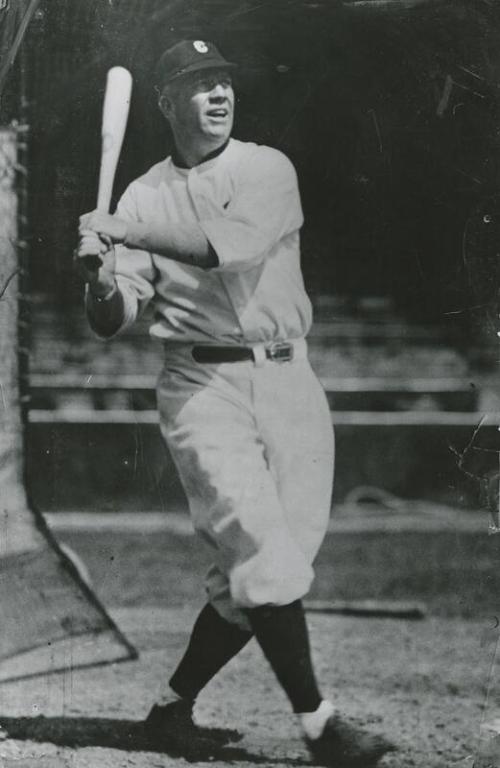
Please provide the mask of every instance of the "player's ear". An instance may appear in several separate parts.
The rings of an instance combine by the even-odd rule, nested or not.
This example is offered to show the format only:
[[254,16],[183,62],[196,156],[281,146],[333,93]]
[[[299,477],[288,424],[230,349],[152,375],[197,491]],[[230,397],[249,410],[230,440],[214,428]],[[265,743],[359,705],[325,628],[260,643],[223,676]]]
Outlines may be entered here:
[[174,112],[174,103],[170,93],[166,87],[162,92],[159,93],[158,102],[159,108],[165,118],[170,119]]

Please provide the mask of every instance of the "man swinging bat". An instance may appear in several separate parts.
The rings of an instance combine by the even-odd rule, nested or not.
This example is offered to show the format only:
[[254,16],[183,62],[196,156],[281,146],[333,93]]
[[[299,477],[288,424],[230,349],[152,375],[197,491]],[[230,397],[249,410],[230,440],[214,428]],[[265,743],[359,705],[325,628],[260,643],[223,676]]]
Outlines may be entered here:
[[[87,285],[86,310],[95,333],[107,339],[130,325],[151,301],[156,311],[150,334],[164,342],[164,366],[156,388],[161,428],[186,492],[195,529],[210,546],[214,559],[206,581],[208,601],[196,620],[186,653],[171,677],[164,698],[154,705],[144,725],[158,739],[171,728],[193,727],[191,718],[196,697],[213,676],[255,636],[297,716],[313,759],[324,765],[373,765],[392,747],[384,738],[349,725],[322,694],[314,674],[302,601],[313,580],[312,563],[325,535],[330,509],[333,469],[333,437],[327,400],[308,362],[306,337],[311,324],[311,309],[300,270],[299,233],[303,220],[295,170],[287,158],[275,149],[231,138],[234,104],[230,64],[210,42],[185,40],[168,49],[159,60],[156,81],[161,111],[170,124],[175,143],[173,154],[155,165],[127,188],[113,217],[97,210],[81,217],[77,260]],[[88,256],[98,257],[98,266],[89,266]]]

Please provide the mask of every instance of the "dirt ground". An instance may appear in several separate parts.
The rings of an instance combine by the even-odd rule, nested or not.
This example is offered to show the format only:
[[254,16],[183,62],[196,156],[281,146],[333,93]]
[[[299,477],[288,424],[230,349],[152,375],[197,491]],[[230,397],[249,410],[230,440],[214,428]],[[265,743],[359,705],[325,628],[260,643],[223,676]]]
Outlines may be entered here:
[[[183,740],[182,734],[172,733],[161,752],[143,740],[138,724],[154,701],[183,650],[193,620],[202,601],[201,584],[204,563],[191,541],[175,535],[142,537],[70,534],[63,537],[85,558],[98,592],[120,627],[140,651],[140,660],[0,685],[0,725],[5,729],[0,744],[0,768],[119,768],[123,767],[160,768],[187,764],[303,765],[310,763],[295,720],[256,644],[252,643],[202,692],[195,711],[200,733]],[[444,615],[439,600],[426,618],[419,621],[309,614],[312,644],[321,687],[346,715],[389,737],[400,750],[384,758],[380,765],[386,768],[443,768],[457,764],[472,766],[467,756],[477,753],[480,725],[497,717],[500,700],[500,677],[493,664],[498,636],[497,618],[482,609],[474,616]],[[362,551],[371,540],[357,537],[356,543],[328,541],[320,560],[318,594],[327,598],[326,584],[333,582],[328,566],[330,546],[350,554],[344,565],[339,555],[339,578],[345,591],[349,572],[353,575],[353,549]],[[460,538],[463,571],[487,582],[497,569],[495,556],[488,558],[477,542],[468,548]],[[397,595],[397,570],[383,575],[383,546],[378,563],[374,563],[376,547],[372,540],[370,565],[389,596],[388,584],[394,584],[393,593]],[[409,593],[422,598],[422,573],[411,568],[411,556],[405,572],[399,573]],[[399,546],[396,539],[389,539],[392,550],[416,551],[406,536]],[[438,584],[424,558],[431,585],[449,589],[451,585]],[[427,544],[436,547],[436,536],[430,536]],[[499,765],[487,759],[475,765]],[[159,573],[168,575],[163,586]],[[170,582],[171,600],[165,586]],[[233,729],[229,734],[216,729]],[[402,552],[393,562],[402,561]]]

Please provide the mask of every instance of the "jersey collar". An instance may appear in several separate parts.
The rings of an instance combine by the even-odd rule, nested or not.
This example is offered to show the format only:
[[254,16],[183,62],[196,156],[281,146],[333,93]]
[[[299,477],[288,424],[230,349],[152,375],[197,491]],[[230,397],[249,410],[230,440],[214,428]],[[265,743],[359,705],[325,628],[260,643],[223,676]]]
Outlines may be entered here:
[[[230,137],[225,143],[215,150],[207,154],[197,165],[200,165],[206,162],[215,158],[224,152],[230,141]],[[190,168],[179,153],[176,147],[174,147],[171,157],[172,161],[177,168],[185,169],[189,170]]]

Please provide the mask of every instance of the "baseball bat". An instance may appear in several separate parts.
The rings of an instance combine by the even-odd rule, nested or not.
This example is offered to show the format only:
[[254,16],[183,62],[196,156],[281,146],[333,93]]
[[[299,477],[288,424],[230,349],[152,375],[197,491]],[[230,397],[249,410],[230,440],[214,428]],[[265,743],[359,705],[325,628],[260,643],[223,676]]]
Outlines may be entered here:
[[[128,70],[119,66],[110,69],[107,75],[102,115],[101,142],[101,154],[97,196],[97,209],[104,212],[109,212],[115,175],[126,128],[130,103],[132,84],[132,77]],[[103,261],[97,256],[87,256],[85,260],[88,268],[97,270]]]
[[130,103],[132,84],[132,77],[128,70],[117,65],[108,71],[103,105],[102,122],[102,129],[101,158],[98,187],[97,202],[97,209],[109,213],[113,186],[116,170],[126,128]]

